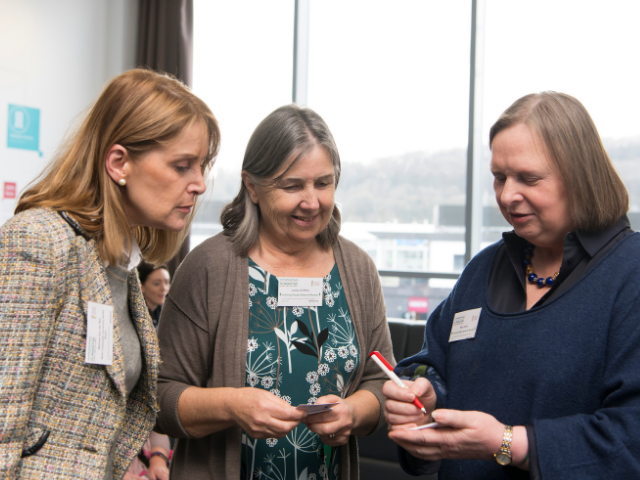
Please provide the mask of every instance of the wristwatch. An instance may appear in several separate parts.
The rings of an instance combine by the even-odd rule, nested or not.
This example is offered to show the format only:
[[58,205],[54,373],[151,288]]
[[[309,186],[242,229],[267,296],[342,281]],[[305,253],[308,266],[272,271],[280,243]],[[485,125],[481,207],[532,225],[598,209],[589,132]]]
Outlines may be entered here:
[[504,431],[502,445],[499,451],[494,454],[495,459],[498,464],[502,466],[508,466],[512,461],[511,451],[511,447],[513,432],[513,427],[509,425],[505,425],[505,429]]
[[166,463],[167,467],[169,467],[170,463],[170,462],[166,455],[163,453],[159,451],[155,451],[150,454],[149,459],[150,459],[155,456],[158,456],[162,458]]

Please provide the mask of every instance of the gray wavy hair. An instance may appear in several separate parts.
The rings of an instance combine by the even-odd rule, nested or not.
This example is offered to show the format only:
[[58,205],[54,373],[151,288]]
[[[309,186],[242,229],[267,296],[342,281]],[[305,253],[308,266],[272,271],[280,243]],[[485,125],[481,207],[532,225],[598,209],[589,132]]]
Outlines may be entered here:
[[[259,185],[276,185],[293,165],[317,146],[323,147],[330,156],[334,169],[335,185],[337,189],[341,170],[340,158],[334,138],[324,120],[313,110],[292,104],[278,108],[266,117],[255,129],[246,148],[242,169],[251,176],[252,181]],[[232,202],[225,206],[221,214],[221,221],[224,235],[230,237],[235,251],[238,255],[245,256],[258,239],[260,218],[260,207],[253,203],[243,181],[239,192]],[[341,223],[341,217],[338,209],[335,205],[328,226],[316,236],[318,243],[325,250],[335,243],[339,234]],[[283,173],[277,177],[273,177],[293,156],[293,161]]]

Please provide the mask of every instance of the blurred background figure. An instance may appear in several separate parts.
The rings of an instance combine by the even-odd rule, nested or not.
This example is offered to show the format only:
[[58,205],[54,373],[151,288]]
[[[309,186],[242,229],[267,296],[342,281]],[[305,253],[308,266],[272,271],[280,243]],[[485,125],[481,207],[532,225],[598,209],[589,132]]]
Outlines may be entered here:
[[170,286],[170,274],[166,265],[161,265],[157,267],[152,264],[144,262],[137,267],[141,285],[141,290],[150,313],[153,323],[157,331],[161,310]]

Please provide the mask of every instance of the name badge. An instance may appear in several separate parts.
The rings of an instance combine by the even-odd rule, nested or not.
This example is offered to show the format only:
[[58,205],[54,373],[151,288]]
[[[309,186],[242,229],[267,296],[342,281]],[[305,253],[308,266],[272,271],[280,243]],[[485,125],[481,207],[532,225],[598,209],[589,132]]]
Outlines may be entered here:
[[113,307],[88,301],[87,324],[87,331],[85,357],[85,362],[91,364],[108,365],[112,365],[113,359]]
[[473,338],[475,337],[481,310],[480,308],[460,312],[455,314],[450,335],[449,342],[453,342],[466,339]]
[[322,302],[323,278],[305,278],[285,277],[278,280],[278,306],[287,306],[308,307],[321,306]]

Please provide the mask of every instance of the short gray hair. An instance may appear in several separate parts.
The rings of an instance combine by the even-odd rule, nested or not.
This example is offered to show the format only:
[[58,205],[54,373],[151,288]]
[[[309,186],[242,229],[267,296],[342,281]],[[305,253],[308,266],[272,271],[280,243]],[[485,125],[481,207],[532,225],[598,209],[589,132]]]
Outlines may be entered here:
[[[331,158],[334,170],[335,185],[337,189],[341,171],[340,157],[333,136],[324,120],[313,110],[292,104],[278,108],[266,117],[255,129],[248,143],[245,153],[242,167],[259,185],[261,180],[269,180],[272,185],[277,183],[282,177],[298,160],[306,155],[317,146],[324,148]],[[221,221],[224,235],[230,237],[235,251],[238,255],[245,256],[258,239],[260,211],[258,206],[252,202],[248,191],[242,181],[239,192],[233,201],[225,206],[221,214]],[[334,206],[331,218],[327,227],[316,238],[322,248],[327,249],[337,241],[341,224],[341,217],[338,208]],[[293,161],[282,175],[275,178],[271,177],[293,156]]]

